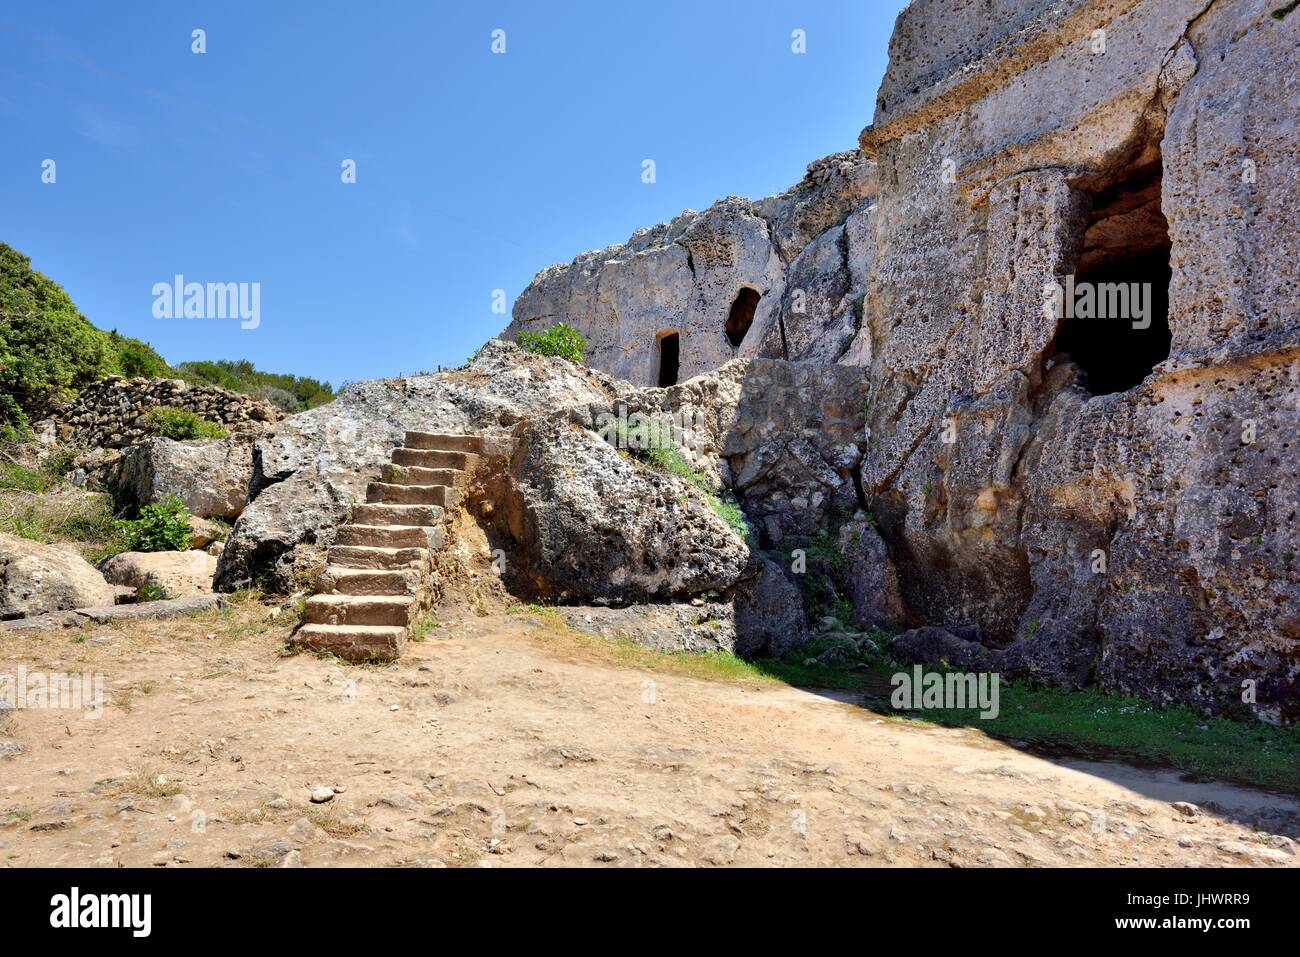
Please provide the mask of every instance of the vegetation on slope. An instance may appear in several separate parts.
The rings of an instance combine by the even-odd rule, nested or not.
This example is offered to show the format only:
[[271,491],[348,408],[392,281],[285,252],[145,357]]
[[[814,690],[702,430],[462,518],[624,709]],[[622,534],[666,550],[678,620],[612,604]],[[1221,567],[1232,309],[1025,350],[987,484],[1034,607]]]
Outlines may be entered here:
[[330,384],[310,378],[261,372],[246,360],[220,360],[216,362],[190,362],[173,369],[148,343],[97,328],[80,312],[62,287],[31,267],[30,259],[6,244],[0,242],[0,441],[18,441],[27,437],[29,423],[75,395],[85,386],[106,376],[183,378],[189,382],[211,384],[267,399],[290,413],[328,402],[334,397]]

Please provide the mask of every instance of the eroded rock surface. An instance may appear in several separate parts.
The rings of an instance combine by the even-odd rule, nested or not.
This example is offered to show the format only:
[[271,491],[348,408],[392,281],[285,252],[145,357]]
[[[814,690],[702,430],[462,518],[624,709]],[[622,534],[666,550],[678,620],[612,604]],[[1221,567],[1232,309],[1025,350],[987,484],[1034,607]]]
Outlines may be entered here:
[[93,605],[113,605],[115,598],[114,589],[92,565],[79,556],[71,546],[48,545],[0,532],[0,618],[17,618]]

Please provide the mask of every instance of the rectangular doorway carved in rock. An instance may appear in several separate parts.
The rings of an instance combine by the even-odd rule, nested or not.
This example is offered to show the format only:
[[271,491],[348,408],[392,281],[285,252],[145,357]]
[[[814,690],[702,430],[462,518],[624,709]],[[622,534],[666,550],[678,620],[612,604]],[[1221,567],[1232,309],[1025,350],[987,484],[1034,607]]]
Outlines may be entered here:
[[657,385],[661,387],[668,387],[676,384],[678,379],[680,356],[680,338],[678,332],[670,330],[659,334],[658,339],[658,349],[659,355]]
[[1171,246],[1168,224],[1161,207],[1162,163],[1158,150],[1148,149],[1139,160],[1110,176],[1091,197],[1091,211],[1071,283],[1065,286],[1063,319],[1055,343],[1057,357],[1067,356],[1081,369],[1086,387],[1095,396],[1125,391],[1139,385],[1154,367],[1169,356],[1172,336],[1168,320]]

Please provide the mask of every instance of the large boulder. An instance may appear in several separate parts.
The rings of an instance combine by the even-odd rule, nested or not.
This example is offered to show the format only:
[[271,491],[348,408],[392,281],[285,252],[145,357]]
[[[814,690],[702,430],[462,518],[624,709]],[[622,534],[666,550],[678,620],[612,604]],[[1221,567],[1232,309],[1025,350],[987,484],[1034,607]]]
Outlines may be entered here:
[[620,601],[680,598],[729,589],[744,576],[750,549],[713,510],[704,493],[687,481],[637,461],[585,428],[559,417],[527,425],[518,436],[509,467],[509,491],[492,517],[515,540],[518,554],[513,573],[527,589],[544,598],[566,601],[597,599]]
[[105,559],[98,566],[105,579],[112,584],[130,587],[137,590],[151,584],[167,598],[176,598],[210,593],[217,562],[217,557],[200,550],[153,552],[123,552]]
[[81,607],[114,604],[115,590],[94,567],[68,547],[52,546],[0,533],[0,618],[16,618]]
[[747,657],[779,657],[806,642],[809,638],[802,593],[799,586],[785,566],[769,557],[761,556],[756,575],[741,583],[734,594],[736,640],[735,651]]
[[242,512],[247,502],[253,473],[253,434],[238,433],[222,441],[179,441],[158,437],[151,438],[124,451],[109,482],[117,499],[138,506],[159,501],[167,495],[178,495],[192,514],[203,517],[235,518]]
[[890,642],[889,649],[894,658],[906,663],[921,664],[974,672],[990,672],[999,670],[1000,655],[980,643],[962,638],[943,628],[932,626],[927,626],[905,632]]
[[897,578],[897,573],[887,547],[872,521],[862,519],[847,523],[839,530],[838,547],[844,560],[840,575],[845,583],[854,608],[854,619],[860,627],[869,628],[902,623],[906,617]]

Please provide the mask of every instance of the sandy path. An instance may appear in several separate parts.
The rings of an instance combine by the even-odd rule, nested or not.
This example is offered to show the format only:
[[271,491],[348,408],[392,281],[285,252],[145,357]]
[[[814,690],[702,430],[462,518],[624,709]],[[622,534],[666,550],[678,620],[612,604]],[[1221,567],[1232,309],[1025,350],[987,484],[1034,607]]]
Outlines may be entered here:
[[[1232,786],[1185,783],[1176,774],[1109,765],[1047,761],[965,729],[940,729],[880,717],[851,703],[779,685],[706,681],[624,663],[603,650],[508,616],[471,618],[442,627],[392,667],[357,667],[304,655],[280,656],[286,626],[261,625],[253,608],[129,630],[93,627],[83,635],[0,635],[0,671],[46,669],[103,673],[111,701],[97,721],[71,711],[26,710],[13,713],[0,729],[0,749],[23,751],[0,761],[0,860],[11,866],[102,865],[682,865],[1296,865],[1293,842],[1300,819],[1300,801]],[[1172,801],[1215,802],[1221,810],[1186,817],[1171,807]],[[328,804],[309,803],[312,787],[340,789]]]

